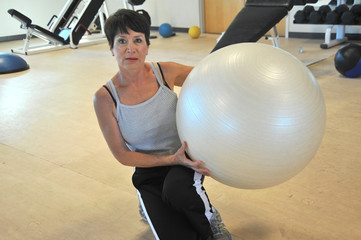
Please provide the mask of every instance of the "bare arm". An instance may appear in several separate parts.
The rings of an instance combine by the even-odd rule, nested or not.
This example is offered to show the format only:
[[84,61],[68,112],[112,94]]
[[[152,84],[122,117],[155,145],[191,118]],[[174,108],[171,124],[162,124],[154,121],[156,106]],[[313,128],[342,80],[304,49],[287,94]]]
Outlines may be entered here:
[[145,167],[167,166],[172,165],[182,165],[190,168],[204,175],[209,175],[209,170],[203,167],[203,161],[192,161],[186,158],[185,154],[186,144],[185,144],[173,155],[168,155],[162,156],[139,153],[130,151],[127,147],[121,134],[118,127],[115,115],[116,111],[114,104],[108,92],[103,87],[96,92],[94,99],[94,106],[99,125],[106,141],[114,157],[121,163],[126,166]]
[[164,75],[165,79],[172,90],[174,86],[178,86],[181,87],[189,74],[192,70],[194,66],[188,66],[173,62],[162,62],[158,64],[160,64]]

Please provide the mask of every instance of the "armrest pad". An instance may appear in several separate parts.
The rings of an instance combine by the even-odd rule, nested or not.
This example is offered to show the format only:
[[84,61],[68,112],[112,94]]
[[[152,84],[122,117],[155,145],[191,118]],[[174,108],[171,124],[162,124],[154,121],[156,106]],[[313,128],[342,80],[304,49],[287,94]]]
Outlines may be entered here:
[[14,9],[9,9],[8,12],[10,15],[19,21],[27,27],[29,27],[31,25],[32,21],[31,19],[19,12]]

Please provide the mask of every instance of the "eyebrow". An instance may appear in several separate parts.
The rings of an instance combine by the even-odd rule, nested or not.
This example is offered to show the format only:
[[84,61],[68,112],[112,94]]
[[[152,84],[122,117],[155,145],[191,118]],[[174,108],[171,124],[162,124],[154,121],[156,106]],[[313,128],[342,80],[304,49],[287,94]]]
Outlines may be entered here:
[[[129,34],[125,33],[121,34],[118,34],[114,37],[122,37],[129,36]],[[141,34],[137,35],[133,36],[135,37],[145,37]]]

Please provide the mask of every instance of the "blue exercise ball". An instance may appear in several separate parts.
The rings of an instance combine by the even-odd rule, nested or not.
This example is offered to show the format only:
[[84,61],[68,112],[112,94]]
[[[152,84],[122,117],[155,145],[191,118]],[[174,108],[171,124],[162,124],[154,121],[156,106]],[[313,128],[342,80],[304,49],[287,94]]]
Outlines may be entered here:
[[25,60],[19,56],[11,53],[0,53],[0,74],[12,73],[22,71],[29,69],[29,66]]
[[361,74],[361,46],[357,44],[350,43],[340,48],[336,54],[334,60],[335,66],[337,71],[343,75],[347,77],[352,78],[359,77]]
[[172,26],[171,25],[167,23],[162,23],[164,24],[161,24],[159,28],[159,32],[161,36],[167,38],[165,37],[169,37],[172,36],[173,32]]

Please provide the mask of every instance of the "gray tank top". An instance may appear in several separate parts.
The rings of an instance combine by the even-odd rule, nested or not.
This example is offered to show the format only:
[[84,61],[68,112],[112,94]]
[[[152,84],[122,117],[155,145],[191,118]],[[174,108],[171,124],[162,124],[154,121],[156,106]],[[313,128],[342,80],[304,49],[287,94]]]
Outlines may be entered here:
[[155,95],[146,101],[136,105],[126,105],[121,103],[118,96],[112,81],[108,81],[108,84],[117,104],[116,111],[116,117],[120,131],[129,149],[132,151],[156,155],[164,155],[173,154],[178,150],[181,145],[176,126],[176,116],[177,94],[164,85],[163,77],[157,63],[151,63],[152,70],[159,84],[159,88]]

